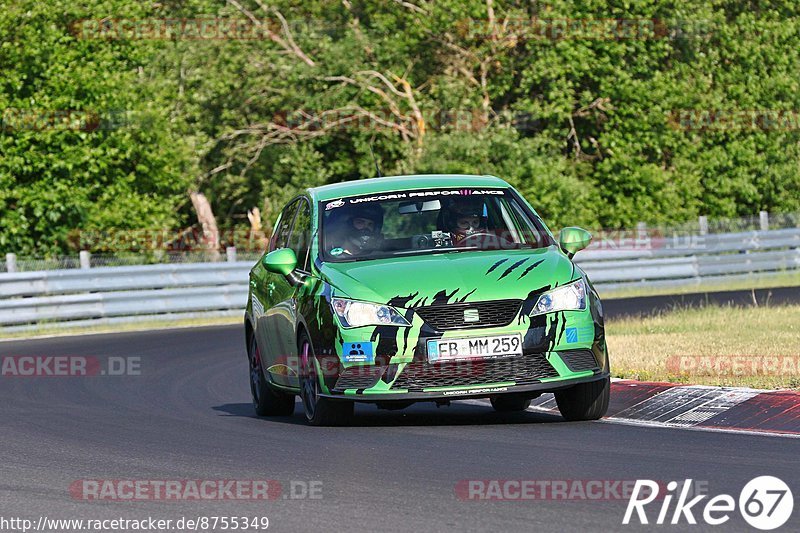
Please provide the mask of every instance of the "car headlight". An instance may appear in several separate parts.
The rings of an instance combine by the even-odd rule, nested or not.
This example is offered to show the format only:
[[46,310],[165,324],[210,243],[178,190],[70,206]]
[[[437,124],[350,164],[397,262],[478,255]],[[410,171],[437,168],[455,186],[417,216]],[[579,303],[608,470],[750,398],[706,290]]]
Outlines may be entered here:
[[572,310],[582,310],[586,309],[586,284],[582,278],[572,283],[552,290],[540,295],[535,306],[529,316],[534,316],[554,312]]
[[411,326],[407,319],[391,306],[360,301],[350,300],[338,298],[332,298],[331,304],[334,312],[338,317],[343,327],[348,328],[374,325]]

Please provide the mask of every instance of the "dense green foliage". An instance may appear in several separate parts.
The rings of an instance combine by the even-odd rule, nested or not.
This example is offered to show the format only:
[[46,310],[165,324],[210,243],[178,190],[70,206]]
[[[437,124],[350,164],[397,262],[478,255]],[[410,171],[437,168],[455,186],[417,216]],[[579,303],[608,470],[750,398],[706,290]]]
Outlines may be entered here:
[[[494,173],[521,188],[551,226],[628,227],[641,220],[652,223],[682,222],[703,214],[713,217],[800,210],[800,76],[800,4],[787,0],[640,1],[596,0],[537,2],[486,0],[346,0],[339,2],[232,0],[169,0],[156,3],[115,0],[5,0],[0,13],[0,105],[4,121],[0,134],[0,250],[26,254],[68,252],[76,232],[117,228],[180,228],[196,223],[188,193],[196,189],[208,195],[222,228],[247,224],[246,211],[258,206],[268,227],[278,207],[301,187],[374,176],[370,144],[385,174],[443,172]],[[259,38],[198,40],[184,27],[180,36],[162,40],[99,32],[96,20],[213,19],[247,21],[250,14],[263,25]],[[96,114],[101,122],[78,127],[45,127],[22,120],[70,110]],[[623,19],[613,34],[587,27],[599,19]]]

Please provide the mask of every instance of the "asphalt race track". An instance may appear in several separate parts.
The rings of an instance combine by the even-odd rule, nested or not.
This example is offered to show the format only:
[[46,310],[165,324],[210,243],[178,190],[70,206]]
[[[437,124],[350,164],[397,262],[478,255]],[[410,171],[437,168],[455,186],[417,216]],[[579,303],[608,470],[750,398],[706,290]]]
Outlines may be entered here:
[[[530,412],[498,416],[489,405],[459,404],[440,408],[426,404],[395,412],[379,411],[373,406],[359,406],[354,428],[314,428],[304,425],[298,404],[294,418],[254,418],[249,396],[247,365],[241,327],[229,326],[54,338],[0,343],[0,355],[141,357],[141,375],[78,377],[0,377],[0,516],[97,519],[104,518],[166,518],[209,516],[268,516],[273,531],[579,531],[635,531],[644,526],[621,526],[627,501],[480,501],[458,498],[456,487],[461,480],[632,480],[646,478],[664,482],[691,478],[702,482],[712,496],[725,493],[737,498],[746,481],[761,475],[779,476],[800,495],[800,439],[653,428],[607,423],[566,423],[558,416]],[[272,501],[86,501],[70,496],[69,485],[81,479],[264,479],[280,481],[284,496]],[[661,526],[660,531],[751,530],[736,511],[725,526]],[[311,481],[321,482],[321,499],[293,499],[290,487]],[[780,531],[800,530],[799,509]],[[658,515],[659,505],[648,508],[651,521]]]
[[709,305],[750,307],[754,305],[758,306],[777,305],[795,305],[800,303],[800,287],[780,287],[765,289],[702,292],[672,295],[663,295],[622,298],[603,298],[603,308],[606,317],[620,317],[628,315],[638,315],[645,316],[683,308],[696,308]]

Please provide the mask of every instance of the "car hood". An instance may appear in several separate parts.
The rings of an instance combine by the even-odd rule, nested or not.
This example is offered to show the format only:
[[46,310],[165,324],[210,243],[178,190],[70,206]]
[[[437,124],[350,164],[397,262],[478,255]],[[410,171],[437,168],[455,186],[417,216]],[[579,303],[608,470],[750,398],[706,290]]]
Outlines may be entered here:
[[355,299],[411,307],[424,305],[504,299],[523,299],[531,293],[569,282],[578,276],[573,263],[554,246],[540,249],[443,253],[397,258],[339,263],[323,263],[320,269],[322,277],[334,287],[334,294]]

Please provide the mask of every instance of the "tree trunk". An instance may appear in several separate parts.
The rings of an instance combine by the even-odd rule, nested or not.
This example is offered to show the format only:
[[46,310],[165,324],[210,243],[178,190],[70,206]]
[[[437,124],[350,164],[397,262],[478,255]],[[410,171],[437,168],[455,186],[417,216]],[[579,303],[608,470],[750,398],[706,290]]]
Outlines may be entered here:
[[249,251],[257,250],[261,251],[265,250],[268,242],[268,240],[263,229],[261,220],[261,213],[258,207],[255,207],[247,213],[247,214],[251,227],[248,242]]
[[210,204],[204,194],[197,192],[190,192],[191,201],[196,212],[198,221],[202,227],[203,235],[203,243],[208,259],[214,261],[218,261],[220,257],[219,255],[220,239],[218,227]]

